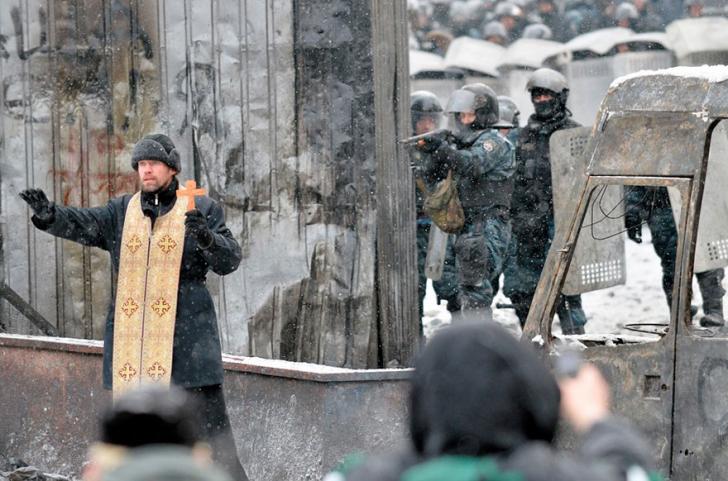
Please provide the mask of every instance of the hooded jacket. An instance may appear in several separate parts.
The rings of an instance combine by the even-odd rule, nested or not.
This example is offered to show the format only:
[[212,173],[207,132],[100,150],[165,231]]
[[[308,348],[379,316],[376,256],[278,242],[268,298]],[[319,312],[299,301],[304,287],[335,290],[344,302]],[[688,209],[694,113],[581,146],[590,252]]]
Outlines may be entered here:
[[443,330],[434,337],[419,360],[412,381],[410,404],[411,445],[392,455],[370,459],[346,474],[347,481],[570,481],[624,480],[629,469],[647,471],[651,466],[648,446],[627,426],[613,418],[595,424],[583,438],[578,451],[572,455],[556,451],[553,445],[559,414],[560,394],[555,379],[530,346],[521,343],[496,323],[456,325]]

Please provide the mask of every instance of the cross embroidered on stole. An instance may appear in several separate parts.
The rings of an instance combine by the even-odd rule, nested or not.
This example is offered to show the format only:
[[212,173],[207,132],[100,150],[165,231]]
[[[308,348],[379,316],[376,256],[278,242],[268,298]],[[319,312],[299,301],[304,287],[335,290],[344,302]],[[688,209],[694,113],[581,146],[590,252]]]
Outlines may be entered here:
[[125,216],[118,276],[114,323],[113,367],[112,380],[114,399],[127,390],[146,382],[169,386],[171,378],[173,342],[178,295],[179,279],[184,242],[186,206],[184,202],[176,202],[170,212],[157,218],[152,230],[150,218],[143,215],[139,192],[130,199]]

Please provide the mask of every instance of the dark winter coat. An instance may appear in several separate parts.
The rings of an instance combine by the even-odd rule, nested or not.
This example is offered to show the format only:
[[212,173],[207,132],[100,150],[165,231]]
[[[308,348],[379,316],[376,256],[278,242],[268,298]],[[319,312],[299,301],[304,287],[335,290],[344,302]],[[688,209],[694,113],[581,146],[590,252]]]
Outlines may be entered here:
[[[223,211],[220,205],[208,197],[197,197],[195,201],[196,207],[207,219],[207,224],[214,236],[214,243],[208,249],[201,249],[194,238],[186,236],[181,267],[173,349],[172,382],[183,387],[196,387],[223,383],[223,373],[220,341],[213,302],[205,284],[207,272],[211,270],[217,274],[224,275],[236,270],[241,260],[240,247],[225,224]],[[36,217],[32,219],[36,227],[53,235],[89,246],[97,247],[110,252],[115,291],[120,258],[120,252],[124,221],[127,207],[132,195],[125,195],[111,200],[103,207],[83,208],[54,205],[55,217],[51,224],[41,223]],[[142,208],[152,219],[169,212],[177,200],[174,192],[178,186],[176,180],[168,189],[159,194],[157,206],[154,202],[154,194],[142,194]],[[109,306],[104,337],[103,379],[105,388],[111,388],[111,379],[115,302],[115,293]]]
[[543,252],[543,246],[551,239],[550,229],[553,225],[554,212],[550,153],[549,146],[550,137],[554,132],[580,126],[570,116],[563,114],[551,120],[543,122],[538,120],[532,115],[529,119],[528,124],[521,130],[516,149],[516,168],[514,192],[511,204],[511,217],[513,222],[514,234],[518,240],[520,246],[522,242],[526,248],[531,245],[537,250]]
[[348,481],[392,481],[407,480],[494,481],[520,479],[527,481],[601,481],[625,479],[625,472],[633,466],[648,472],[651,467],[649,448],[640,437],[627,426],[612,418],[596,423],[582,439],[577,452],[572,455],[555,450],[553,443],[559,414],[560,394],[555,379],[530,347],[521,343],[495,323],[454,326],[438,333],[430,343],[417,363],[412,382],[410,405],[411,446],[397,453],[369,460],[350,470],[344,478]]

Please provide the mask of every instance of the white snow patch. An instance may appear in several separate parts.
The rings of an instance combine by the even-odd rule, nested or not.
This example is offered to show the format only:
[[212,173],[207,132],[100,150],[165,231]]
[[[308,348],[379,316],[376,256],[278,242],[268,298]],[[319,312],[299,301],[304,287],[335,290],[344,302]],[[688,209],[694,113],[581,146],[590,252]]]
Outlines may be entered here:
[[728,66],[724,65],[705,65],[698,67],[681,66],[658,70],[643,70],[616,78],[611,84],[609,90],[616,88],[623,83],[631,79],[649,76],[660,75],[667,75],[684,78],[697,78],[705,80],[711,83],[718,83],[728,80]]
[[[625,240],[627,277],[626,284],[582,294],[582,302],[588,321],[585,327],[586,335],[562,336],[557,316],[555,316],[552,331],[556,343],[580,349],[587,343],[597,343],[608,346],[614,346],[655,341],[660,339],[659,335],[646,331],[661,331],[669,322],[669,311],[661,283],[662,273],[660,262],[652,244],[649,228],[643,228],[643,242],[639,244]],[[423,321],[425,335],[429,339],[436,330],[450,323],[450,316],[446,309],[446,303],[437,304],[434,292],[428,282]],[[493,311],[494,320],[504,325],[508,329],[520,334],[520,327],[513,309],[494,309]],[[703,305],[699,289],[694,277],[692,290],[693,296],[692,304],[698,306]],[[500,291],[493,302],[509,304],[509,301]],[[632,324],[648,323],[648,326],[633,326],[646,332],[636,332],[628,328]],[[544,343],[540,335],[531,340],[535,343]],[[728,304],[728,293],[723,301]],[[702,314],[698,314],[695,319],[699,319]]]

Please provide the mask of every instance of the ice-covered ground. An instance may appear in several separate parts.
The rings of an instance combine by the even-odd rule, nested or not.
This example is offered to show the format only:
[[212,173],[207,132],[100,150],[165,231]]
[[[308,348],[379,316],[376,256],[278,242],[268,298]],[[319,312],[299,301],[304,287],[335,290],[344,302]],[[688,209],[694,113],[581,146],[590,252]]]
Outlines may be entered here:
[[[588,318],[588,322],[585,329],[587,334],[622,334],[655,337],[625,329],[625,324],[641,323],[664,324],[668,322],[669,312],[661,284],[661,268],[659,259],[654,251],[648,229],[643,230],[643,244],[626,241],[627,284],[592,292],[582,295],[583,306]],[[446,308],[446,303],[438,304],[430,281],[424,302],[423,321],[425,334],[428,338],[434,331],[450,323],[450,315]],[[510,309],[494,309],[494,319],[499,322],[520,331],[514,311]],[[693,278],[693,305],[701,306],[700,294],[697,284]],[[500,291],[495,299],[495,303],[511,303]],[[555,322],[552,329],[555,334],[560,333],[559,323]],[[702,316],[702,310],[697,317]]]

